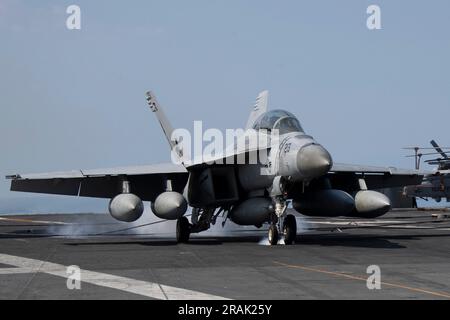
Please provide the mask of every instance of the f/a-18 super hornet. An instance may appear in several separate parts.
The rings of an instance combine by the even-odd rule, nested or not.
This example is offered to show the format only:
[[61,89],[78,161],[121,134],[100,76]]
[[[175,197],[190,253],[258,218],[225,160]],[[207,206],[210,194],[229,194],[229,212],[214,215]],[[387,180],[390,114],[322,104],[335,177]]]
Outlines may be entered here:
[[[413,150],[415,154],[406,157],[414,157],[415,159],[416,168],[419,169],[422,157],[439,155],[439,158],[425,160],[425,163],[436,166],[433,172],[425,175],[422,183],[418,185],[405,187],[404,193],[409,197],[421,198],[424,199],[431,198],[438,202],[439,202],[444,198],[450,203],[450,147],[440,147],[435,140],[430,141],[432,148],[409,147],[404,149]],[[422,150],[435,150],[433,151],[427,151],[423,152]]]
[[[392,167],[379,167],[333,163],[330,153],[311,136],[306,134],[297,118],[292,113],[282,110],[267,110],[268,92],[264,91],[258,97],[247,123],[246,132],[269,137],[264,144],[238,143],[206,159],[187,161],[185,145],[169,122],[152,92],[147,92],[147,102],[158,120],[169,143],[172,153],[178,160],[170,163],[144,166],[38,174],[18,174],[10,177],[12,191],[31,192],[111,199],[108,212],[118,221],[133,222],[140,218],[144,211],[143,201],[151,201],[151,211],[160,219],[177,220],[176,237],[178,242],[187,242],[191,234],[208,230],[220,214],[238,225],[259,227],[268,226],[269,243],[273,245],[283,236],[285,244],[293,244],[297,233],[296,218],[285,210],[290,204],[299,213],[310,216],[335,216],[374,218],[387,213],[391,207],[389,198],[373,189],[408,186],[420,183],[423,177],[418,171],[397,169]],[[256,155],[257,161],[248,161]]]

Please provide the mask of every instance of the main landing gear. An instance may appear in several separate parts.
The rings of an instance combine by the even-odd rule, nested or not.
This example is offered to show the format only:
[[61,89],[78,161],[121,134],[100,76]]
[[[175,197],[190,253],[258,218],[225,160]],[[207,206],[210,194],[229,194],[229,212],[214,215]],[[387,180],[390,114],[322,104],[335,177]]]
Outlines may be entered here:
[[192,213],[191,220],[191,224],[187,217],[182,217],[177,220],[176,235],[177,243],[185,243],[189,242],[190,235],[193,233],[199,233],[206,230],[210,228],[211,224],[215,224],[216,218],[224,210],[220,210],[215,214],[216,208],[193,208]]
[[187,218],[186,217],[182,217],[177,220],[176,233],[176,237],[177,243],[187,243],[189,240],[190,235],[191,231],[191,226]]
[[283,229],[284,241],[285,245],[289,245],[293,244],[296,238],[297,230],[297,225],[296,221],[295,216],[289,214],[284,218],[283,225]]

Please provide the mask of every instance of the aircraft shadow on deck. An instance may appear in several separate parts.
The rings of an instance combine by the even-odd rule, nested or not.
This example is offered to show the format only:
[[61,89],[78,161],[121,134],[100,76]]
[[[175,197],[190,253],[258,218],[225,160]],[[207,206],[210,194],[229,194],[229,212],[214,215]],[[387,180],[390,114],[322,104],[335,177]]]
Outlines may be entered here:
[[[345,247],[380,248],[387,249],[402,249],[407,247],[396,242],[402,240],[419,240],[425,238],[433,238],[450,237],[450,232],[435,234],[350,234],[344,233],[299,234],[296,239],[295,244],[291,246],[281,246],[284,247],[298,247],[310,245],[316,245],[328,247],[338,246]],[[173,246],[177,245],[176,241],[170,237],[156,237],[152,234],[144,235],[122,234],[114,234],[106,236],[100,235],[61,235],[50,233],[48,229],[21,229],[6,233],[0,234],[0,239],[13,239],[50,238],[55,237],[61,239],[68,240],[65,245],[76,246],[121,245],[169,246]],[[189,243],[183,245],[202,246],[207,246],[222,245],[228,243],[253,243],[257,244],[264,239],[263,234],[248,234],[250,235],[222,236],[212,236],[194,237],[190,239]],[[117,238],[124,238],[123,241],[117,240]],[[364,231],[370,228],[363,228]]]
[[[280,246],[280,248],[296,248],[310,246],[339,247],[381,248],[379,249],[405,249],[407,246],[399,244],[398,241],[417,241],[426,238],[433,238],[450,237],[450,234],[437,234],[435,235],[354,235],[319,235],[297,236],[297,240],[293,245],[287,246]],[[102,238],[97,241],[66,242],[65,245],[74,246],[85,246],[132,245],[155,246],[174,246],[181,245],[176,243],[175,239],[152,239],[150,240],[142,239],[118,241],[106,241]],[[180,244],[183,246],[217,246],[226,244],[241,243],[253,243],[256,245],[263,239],[258,236],[252,237],[228,237],[196,238],[192,239],[186,244]]]

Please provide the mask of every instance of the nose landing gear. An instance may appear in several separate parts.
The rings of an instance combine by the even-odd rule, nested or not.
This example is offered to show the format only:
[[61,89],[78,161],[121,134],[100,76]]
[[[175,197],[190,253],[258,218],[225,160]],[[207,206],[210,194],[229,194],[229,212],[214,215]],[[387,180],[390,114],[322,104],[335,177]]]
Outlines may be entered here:
[[[297,232],[297,226],[295,216],[291,214],[285,215],[288,204],[284,197],[274,197],[274,201],[275,211],[268,233],[268,239],[270,245],[274,245],[278,244],[279,236],[282,235],[284,239],[284,244],[289,245],[293,244],[295,240]],[[283,222],[281,227],[281,221]]]
[[290,214],[284,218],[283,225],[283,229],[284,241],[285,245],[289,245],[293,244],[296,238],[297,230],[297,225],[296,221],[295,216],[294,216]]
[[297,231],[297,225],[296,220],[294,215],[288,214],[283,220],[283,226],[281,231],[278,223],[272,223],[269,228],[268,235],[268,240],[270,245],[277,245],[281,235],[283,238],[285,245],[291,245],[295,242]]
[[278,226],[275,224],[271,224],[268,233],[268,240],[270,245],[275,245],[278,243],[279,237]]

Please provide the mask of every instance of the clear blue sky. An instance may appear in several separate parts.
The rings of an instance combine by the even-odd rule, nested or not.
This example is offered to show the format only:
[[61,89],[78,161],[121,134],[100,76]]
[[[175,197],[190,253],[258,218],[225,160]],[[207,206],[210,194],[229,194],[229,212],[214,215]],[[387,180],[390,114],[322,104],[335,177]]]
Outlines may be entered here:
[[[144,164],[169,161],[170,155],[160,128],[146,106],[144,94],[147,89],[154,90],[175,126],[191,128],[193,120],[204,120],[204,126],[224,129],[244,126],[256,95],[263,89],[271,90],[271,108],[286,108],[298,116],[304,128],[331,151],[335,161],[411,168],[414,161],[405,158],[401,147],[408,145],[426,145],[432,137],[444,145],[449,145],[448,124],[450,113],[450,2],[446,0],[426,1],[349,1],[249,1],[50,1],[0,0],[0,175],[20,173]],[[71,4],[80,5],[82,12],[82,31],[66,30],[66,7]],[[382,30],[370,31],[366,28],[366,9],[371,3],[381,6]],[[22,195],[9,193],[9,183],[0,178],[0,199],[7,201]]]

